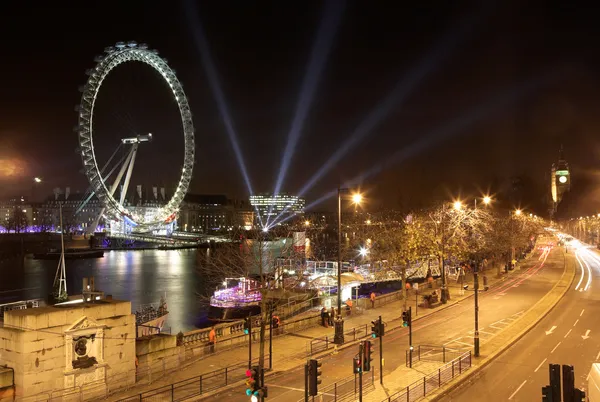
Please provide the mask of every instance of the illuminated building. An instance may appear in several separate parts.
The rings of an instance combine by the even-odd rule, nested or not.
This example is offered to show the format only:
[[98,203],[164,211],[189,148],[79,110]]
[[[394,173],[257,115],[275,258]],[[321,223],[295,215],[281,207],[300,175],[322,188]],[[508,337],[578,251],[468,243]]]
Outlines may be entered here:
[[562,145],[561,145],[558,162],[557,162],[552,165],[550,179],[551,206],[550,211],[551,217],[556,213],[558,204],[562,201],[563,195],[570,190],[571,176],[569,166],[567,162],[564,158]]
[[280,220],[293,215],[304,214],[305,199],[297,196],[285,194],[281,194],[271,195],[270,194],[256,195],[250,197],[250,204],[258,214],[257,218],[266,223],[267,219],[271,222],[281,214],[279,221]]
[[200,232],[205,233],[213,231],[231,230],[240,228],[245,229],[251,229],[254,216],[246,202],[241,202],[228,199],[225,195],[214,195],[192,194],[187,193],[181,205],[178,221],[179,230],[189,232]]

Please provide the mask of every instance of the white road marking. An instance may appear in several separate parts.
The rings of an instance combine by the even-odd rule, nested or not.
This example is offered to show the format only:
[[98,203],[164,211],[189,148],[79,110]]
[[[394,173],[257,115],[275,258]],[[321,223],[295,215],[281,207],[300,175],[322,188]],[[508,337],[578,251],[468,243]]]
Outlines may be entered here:
[[600,359],[600,352],[599,352],[596,357],[596,360]]
[[552,334],[555,328],[556,330],[557,326],[552,326],[549,330],[545,331],[546,335]]
[[580,314],[580,318],[582,316],[585,310],[586,309],[582,309],[581,313]]
[[521,384],[515,391],[508,399],[511,400],[517,393],[525,384],[527,381],[528,380],[524,380]]
[[573,327],[576,326],[577,322],[578,324],[579,319],[577,319],[573,325]]
[[579,257],[579,253],[577,252],[575,255],[581,269],[581,275],[580,279],[577,284],[575,288],[576,292],[578,290],[584,290],[579,288],[585,276],[585,270],[583,265]]
[[547,360],[545,357],[544,359],[537,367],[534,371],[535,372],[537,372],[546,361]]
[[561,343],[562,342],[558,342],[558,344],[552,349],[551,353],[553,353]]
[[569,329],[569,330],[564,337],[565,338],[569,335],[572,330],[573,329]]
[[586,335],[582,335],[582,339],[586,340],[587,339],[589,338],[589,334],[591,330],[588,329],[585,334]]

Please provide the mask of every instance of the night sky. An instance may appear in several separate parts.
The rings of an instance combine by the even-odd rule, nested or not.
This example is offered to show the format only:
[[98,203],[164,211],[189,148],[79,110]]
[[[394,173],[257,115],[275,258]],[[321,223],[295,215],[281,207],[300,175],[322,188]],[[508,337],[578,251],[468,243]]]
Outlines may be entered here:
[[[134,40],[158,50],[175,70],[188,96],[196,128],[196,165],[190,192],[223,193],[233,198],[247,198],[248,192],[199,51],[198,35],[205,35],[254,191],[273,192],[312,51],[322,19],[336,20],[335,11],[343,13],[319,74],[310,81],[316,83],[298,139],[281,191],[297,192],[356,131],[370,114],[376,120],[305,194],[309,203],[349,179],[365,190],[372,207],[413,206],[434,198],[476,194],[480,188],[500,190],[512,176],[524,176],[533,190],[528,202],[533,209],[544,196],[544,181],[562,143],[573,171],[573,206],[592,214],[600,201],[598,166],[600,134],[600,63],[597,46],[600,29],[597,13],[580,2],[524,1],[473,2],[420,1],[416,2],[351,1],[342,6],[312,1],[205,1],[192,4],[181,1],[67,2],[13,2],[0,5],[2,48],[0,83],[0,198],[30,191],[33,176],[43,176],[44,184],[35,194],[50,194],[53,187],[88,188],[77,151],[75,104],[79,103],[78,87],[86,82],[85,70],[94,66],[94,57],[116,42]],[[183,144],[177,110],[160,78],[145,66],[131,64],[110,74],[98,100],[97,135],[99,159],[107,158],[123,136],[153,132],[157,141],[141,148],[133,184],[174,186],[182,162]]]

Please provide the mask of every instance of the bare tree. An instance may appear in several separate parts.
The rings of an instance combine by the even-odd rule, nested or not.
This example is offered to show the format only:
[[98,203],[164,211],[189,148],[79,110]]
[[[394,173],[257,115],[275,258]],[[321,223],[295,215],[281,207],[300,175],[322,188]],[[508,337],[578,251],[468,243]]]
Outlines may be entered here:
[[[212,283],[220,283],[226,278],[242,278],[256,277],[259,284],[259,291],[261,295],[260,329],[259,364],[261,368],[265,368],[265,331],[271,320],[271,313],[285,297],[289,295],[289,290],[280,286],[284,283],[282,278],[276,274],[276,267],[279,259],[294,258],[294,253],[290,237],[274,237],[267,233],[261,232],[240,232],[233,235],[234,242],[211,251],[212,256],[200,259],[196,265],[199,273]],[[201,296],[206,300],[208,296]]]

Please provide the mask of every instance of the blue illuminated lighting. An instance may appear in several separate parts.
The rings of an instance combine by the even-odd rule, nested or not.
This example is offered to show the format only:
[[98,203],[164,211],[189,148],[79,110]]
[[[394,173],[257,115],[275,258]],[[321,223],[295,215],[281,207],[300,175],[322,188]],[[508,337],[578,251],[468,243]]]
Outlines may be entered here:
[[[221,87],[215,65],[210,54],[210,48],[203,31],[201,22],[194,1],[190,0],[184,0],[184,7],[187,9],[185,13],[196,44],[201,57],[202,63],[208,77],[208,81],[217,103],[218,108],[222,116],[226,131],[234,151],[237,162],[250,195],[254,194],[248,173],[233,124],[225,98],[224,94]],[[259,215],[261,226],[263,226],[262,221]]]
[[[297,104],[295,113],[288,136],[288,139],[282,159],[280,168],[276,182],[274,194],[279,194],[284,180],[289,167],[306,118],[310,110],[317,85],[331,49],[333,40],[340,24],[345,5],[345,1],[333,0],[328,0],[325,6],[317,35],[316,40],[313,46],[308,67],[305,74]],[[267,219],[267,227],[269,224],[269,219]]]

